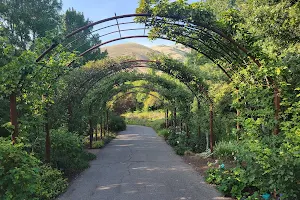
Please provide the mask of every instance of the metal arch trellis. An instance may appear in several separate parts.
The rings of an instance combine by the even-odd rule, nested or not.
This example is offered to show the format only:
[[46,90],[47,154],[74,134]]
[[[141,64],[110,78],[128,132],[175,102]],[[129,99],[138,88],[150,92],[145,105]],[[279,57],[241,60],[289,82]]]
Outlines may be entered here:
[[[90,88],[91,88],[105,77],[112,75],[113,75],[118,72],[123,70],[130,69],[138,68],[143,67],[148,67],[161,71],[170,75],[179,80],[185,85],[186,85],[189,90],[194,94],[198,101],[199,101],[195,91],[188,85],[188,83],[181,78],[176,77],[175,75],[163,70],[164,69],[159,67],[161,63],[159,61],[151,60],[127,60],[117,64],[121,67],[113,71],[106,71],[105,74],[92,83],[89,87],[84,93],[87,93]],[[205,88],[201,83],[197,82],[197,85],[200,92],[201,93],[205,96],[206,100],[211,104],[212,104],[213,100],[209,97],[208,93]],[[85,84],[86,84],[95,77],[94,76],[85,80],[78,88],[81,89],[83,88],[84,89]],[[158,67],[156,67],[144,65],[142,65],[146,63],[151,63]],[[123,64],[134,63],[134,65],[125,65]],[[77,89],[77,91],[72,95],[77,95],[78,91]]]
[[[213,62],[226,74],[230,80],[233,71],[234,73],[235,65],[231,60],[235,61],[242,60],[240,61],[248,60],[248,56],[259,68],[261,66],[260,62],[253,56],[249,53],[247,49],[242,46],[230,37],[215,27],[199,22],[190,22],[186,19],[182,19],[171,16],[153,16],[147,13],[143,13],[139,14],[132,14],[116,16],[91,23],[74,31],[66,36],[65,39],[60,42],[53,43],[50,47],[39,56],[36,61],[39,62],[57,46],[70,39],[75,35],[80,32],[105,22],[116,20],[117,24],[109,26],[112,27],[117,26],[120,37],[115,39],[98,44],[82,52],[78,53],[83,56],[99,47],[112,42],[123,39],[148,37],[150,36],[145,34],[147,28],[151,28],[152,25],[156,23],[167,23],[165,19],[172,19],[174,23],[168,25],[175,27],[181,27],[189,31],[194,31],[195,35],[199,36],[199,38],[192,38],[187,35],[183,35],[182,38],[189,38],[188,43],[185,42],[179,39],[175,39],[169,36],[160,36],[156,38],[166,39],[177,42],[189,47],[201,53]],[[152,21],[145,23],[144,34],[142,35],[135,35],[124,37],[122,37],[121,32],[131,31],[133,29],[121,29],[120,27],[122,24],[118,22],[118,19],[129,18],[133,17],[146,17]],[[275,96],[276,111],[280,110],[278,90],[275,86],[274,96]],[[222,66],[224,59],[228,65],[233,67],[226,70],[224,66]],[[211,44],[215,44],[217,48],[214,45],[210,46],[204,45],[207,48],[203,48],[204,43],[212,40]],[[276,112],[275,118],[278,118],[278,112]],[[204,34],[208,38],[201,38]],[[216,54],[211,54],[210,50],[214,52]],[[116,31],[107,34],[117,33]],[[70,67],[73,63],[72,61],[69,65]],[[241,62],[239,64],[243,65],[245,63]],[[133,23],[132,21],[127,23]],[[88,34],[94,34],[89,32]]]
[[[213,120],[214,122],[213,115],[213,110],[212,106],[210,106],[209,115],[209,123],[210,135],[209,133],[210,141],[210,149],[212,153],[213,151],[214,136],[213,129]],[[146,89],[150,91],[154,91],[160,94],[161,94],[161,91],[156,88],[143,86],[133,86],[131,87],[127,87],[124,89],[129,90],[137,88],[142,88]],[[106,98],[103,102],[103,106],[112,98],[118,94],[118,93],[123,92],[124,88],[117,90]],[[172,97],[171,96],[168,98],[165,93],[163,94],[162,95],[170,101],[173,102],[171,101]],[[90,106],[95,102],[98,98],[95,98],[90,104]],[[176,107],[174,107],[174,111],[176,114]],[[167,110],[166,116],[168,115],[168,111]],[[92,141],[91,139],[90,141]]]
[[[89,121],[90,131],[89,129],[90,139],[90,148],[92,148],[93,140],[93,126],[91,118]],[[127,95],[136,93],[140,92],[145,93],[147,92],[143,91],[129,91],[131,92],[127,92],[117,98],[113,103],[114,103],[119,99]],[[153,94],[149,93],[147,93],[149,95],[153,97],[158,99],[159,100],[164,104],[165,104],[164,99],[161,98]],[[106,128],[108,132],[108,117],[109,119],[108,112],[108,108],[106,111]],[[101,133],[100,138],[102,138],[103,129],[102,122],[102,117],[101,120]],[[89,114],[92,115],[92,107],[90,104],[89,109]],[[107,101],[108,101],[112,98],[118,94],[114,94],[116,95],[112,95]],[[97,139],[97,133],[96,135],[96,141]],[[134,88],[135,87],[131,88],[134,89]],[[111,107],[113,105],[112,103]],[[167,120],[166,118],[165,120]],[[105,135],[105,132],[104,133]]]
[[[115,99],[109,107],[109,108],[113,107],[111,106],[120,99],[123,98],[123,97],[131,94],[144,93],[143,91],[131,91],[127,92],[121,95]],[[149,93],[146,94],[149,95],[159,100],[164,104],[165,104],[164,101],[165,100],[153,94]]]
[[[199,24],[195,24],[184,22],[184,20],[177,19],[173,17],[162,17],[156,16],[154,17],[150,14],[143,13],[141,14],[131,14],[116,16],[97,21],[89,24],[74,31],[66,36],[59,44],[63,44],[66,40],[71,38],[75,35],[91,27],[111,21],[120,19],[138,17],[146,17],[151,20],[156,22],[169,23],[163,20],[167,18],[173,19],[178,21],[178,23],[173,23],[169,25],[182,27],[189,30],[196,30],[197,36],[201,33],[205,33],[208,38],[204,41],[201,40],[201,37],[197,38],[191,38],[194,42],[191,44],[182,44],[192,48],[201,53],[207,57],[216,64],[216,62],[218,66],[229,78],[228,72],[222,67],[220,65],[212,55],[209,55],[195,46],[200,40],[200,42],[212,40],[226,55],[226,53],[230,56],[228,53],[233,53],[232,57],[236,57],[233,59],[237,59],[237,56],[241,55],[239,51],[241,51],[248,55],[248,51],[228,36],[223,33],[219,30],[215,28],[201,23]],[[121,32],[130,31],[134,29],[121,29],[120,26],[126,24],[133,23],[135,22],[131,22],[119,23],[118,20],[116,24],[111,25],[97,29],[94,31],[104,30],[109,27],[117,26],[119,30],[108,33],[111,34],[119,32],[120,34],[120,38],[125,39],[142,37],[150,37],[145,34],[145,30],[151,28],[151,25],[145,23],[144,35],[134,35],[126,37],[121,37]],[[54,43],[43,53],[37,58],[37,62],[41,60],[44,56],[51,52],[59,43]],[[79,52],[81,56],[82,56],[91,51],[103,45],[118,40],[111,40],[106,42],[102,42],[101,45],[96,45],[92,48],[88,49],[84,52]],[[181,43],[184,41],[180,41],[169,38],[159,37],[162,39],[168,39],[176,42]],[[230,43],[226,44],[220,40],[220,38],[225,38]],[[70,42],[72,43],[78,40],[80,38],[76,38],[76,39]],[[221,54],[220,58],[225,58],[225,56]],[[214,49],[215,53],[219,50]],[[206,45],[206,46],[211,49],[213,48]],[[94,33],[90,32],[85,35]],[[67,46],[69,43],[64,45]],[[253,60],[256,61],[255,57]],[[184,37],[189,37],[188,35]],[[226,61],[230,62],[229,60]]]

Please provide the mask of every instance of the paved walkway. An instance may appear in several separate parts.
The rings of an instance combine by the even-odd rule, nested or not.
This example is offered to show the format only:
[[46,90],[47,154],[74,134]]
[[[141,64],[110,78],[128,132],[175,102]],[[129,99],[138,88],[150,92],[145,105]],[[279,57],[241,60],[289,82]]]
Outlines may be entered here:
[[127,130],[120,133],[116,139],[114,140],[98,153],[97,159],[91,162],[91,167],[82,173],[70,186],[67,192],[58,199],[63,200],[156,200],[218,200],[225,199],[211,186],[205,184],[203,178],[188,165],[184,163],[180,157],[175,154],[171,147],[166,144],[161,138],[157,136],[153,129],[141,126],[127,126]]

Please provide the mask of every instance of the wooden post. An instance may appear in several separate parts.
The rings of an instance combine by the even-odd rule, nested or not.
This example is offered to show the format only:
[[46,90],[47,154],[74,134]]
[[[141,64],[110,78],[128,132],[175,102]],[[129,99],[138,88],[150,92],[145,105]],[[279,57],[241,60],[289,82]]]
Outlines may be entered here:
[[210,104],[210,149],[212,153],[213,151],[214,138],[213,133],[213,106],[214,105]]
[[15,145],[16,139],[17,138],[19,134],[18,125],[18,117],[17,110],[16,97],[16,93],[12,93],[10,96],[10,119],[11,125],[15,126],[14,127],[13,132],[11,137],[13,145],[14,143]]
[[280,104],[280,94],[277,86],[274,86],[274,101],[275,111],[275,115],[276,125],[274,129],[274,134],[277,135],[279,134],[280,130],[279,124],[279,120]]
[[92,106],[90,106],[89,109],[89,130],[90,142],[89,140],[90,149],[92,149],[93,136],[93,132],[92,119]]

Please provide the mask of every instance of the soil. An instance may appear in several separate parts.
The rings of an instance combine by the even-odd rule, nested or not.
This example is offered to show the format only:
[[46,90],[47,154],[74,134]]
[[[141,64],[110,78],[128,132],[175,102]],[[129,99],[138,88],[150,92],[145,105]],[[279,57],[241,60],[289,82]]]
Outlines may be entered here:
[[193,166],[195,170],[203,176],[205,176],[206,170],[209,168],[207,164],[208,164],[208,162],[214,163],[215,161],[215,159],[209,158],[203,158],[198,156],[192,155],[184,155],[183,158],[186,163]]

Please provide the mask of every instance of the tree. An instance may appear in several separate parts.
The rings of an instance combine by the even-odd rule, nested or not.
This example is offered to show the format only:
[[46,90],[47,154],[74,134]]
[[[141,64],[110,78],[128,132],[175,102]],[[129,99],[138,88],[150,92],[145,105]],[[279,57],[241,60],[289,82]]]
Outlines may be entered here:
[[0,2],[0,22],[3,26],[3,33],[7,36],[9,43],[15,47],[16,51],[24,50],[30,48],[30,43],[34,41],[38,37],[44,37],[47,31],[53,30],[59,24],[60,18],[59,14],[62,5],[61,1],[55,0],[45,0],[41,1],[31,0],[4,0]]
[[[82,31],[66,41],[70,44],[67,45],[70,50],[79,52],[81,53],[88,49],[96,44],[101,43],[101,41],[99,36],[100,35],[91,33],[93,29],[92,27],[83,31]],[[78,12],[73,8],[69,8],[63,16],[63,21],[64,25],[63,30],[65,35],[66,35],[79,28],[93,22],[88,19],[85,19],[84,14],[80,12]],[[89,60],[95,60],[100,59],[106,56],[107,52],[101,53],[100,49],[97,49],[93,51],[88,56],[88,58],[84,58],[84,63],[88,61]],[[75,41],[76,39],[76,42],[72,42]]]

